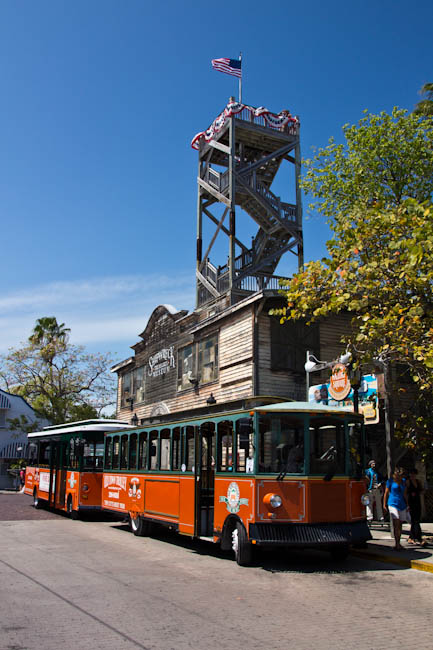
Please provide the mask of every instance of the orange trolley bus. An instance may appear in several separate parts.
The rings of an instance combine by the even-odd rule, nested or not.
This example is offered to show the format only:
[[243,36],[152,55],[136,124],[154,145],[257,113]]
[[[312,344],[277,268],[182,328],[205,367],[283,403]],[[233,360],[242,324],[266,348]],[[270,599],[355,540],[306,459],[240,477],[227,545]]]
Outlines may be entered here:
[[219,543],[224,550],[232,549],[239,565],[249,565],[254,545],[326,549],[339,558],[346,557],[350,544],[364,544],[371,536],[366,522],[363,495],[365,488],[363,473],[364,426],[362,416],[343,409],[320,404],[286,402],[254,406],[250,409],[220,411],[176,421],[161,418],[158,423],[123,431],[106,433],[102,493],[102,507],[113,512],[128,514],[134,535],[148,535],[156,524],[167,526],[183,534]]
[[104,434],[109,431],[124,429],[128,426],[125,422],[114,420],[103,419],[76,422],[45,428],[41,431],[28,434],[31,452],[31,456],[26,471],[24,492],[32,496],[36,509],[44,505],[69,512],[71,518],[77,518],[81,510],[101,510],[101,495],[104,449]]

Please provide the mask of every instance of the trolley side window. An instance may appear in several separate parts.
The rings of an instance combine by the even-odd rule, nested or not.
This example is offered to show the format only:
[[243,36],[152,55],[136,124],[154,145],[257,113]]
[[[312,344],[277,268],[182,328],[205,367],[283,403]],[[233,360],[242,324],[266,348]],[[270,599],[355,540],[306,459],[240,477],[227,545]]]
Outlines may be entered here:
[[113,443],[113,439],[111,436],[107,436],[105,440],[105,460],[104,465],[106,469],[111,469],[112,467],[112,463]]
[[39,453],[38,464],[42,466],[48,466],[50,461],[50,443],[48,442],[41,442],[39,445]]
[[364,454],[363,443],[363,427],[361,423],[357,422],[348,422],[349,446],[349,452],[350,474],[353,477],[359,479],[363,476],[363,458]]
[[172,435],[172,470],[180,470],[181,466],[181,431],[180,427],[174,427]]
[[114,469],[118,469],[119,467],[120,451],[120,441],[119,436],[115,436],[113,439],[113,459],[112,468]]
[[128,453],[128,436],[129,435],[125,434],[121,436],[121,448],[120,450],[121,454],[120,465],[120,469],[127,469]]
[[236,421],[237,459],[237,471],[251,473],[254,471],[254,435],[252,419],[248,417],[239,419]]
[[194,427],[192,426],[186,426],[184,432],[185,440],[184,463],[186,467],[186,471],[193,471],[194,465],[194,448],[195,444]]
[[228,472],[233,471],[233,444],[234,440],[233,421],[227,420],[219,423],[217,428],[218,436],[217,471]]
[[141,432],[139,438],[139,459],[138,468],[147,470],[148,465],[147,464],[147,452],[148,448],[147,443],[147,432]]
[[154,470],[158,469],[158,451],[157,453],[158,447],[158,432],[154,430],[150,434],[149,452],[150,454],[150,470]]
[[160,470],[170,470],[170,456],[171,446],[170,433],[170,429],[165,429],[160,432]]
[[130,434],[129,447],[129,456],[128,469],[136,469],[137,463],[137,445],[138,437],[136,433]]

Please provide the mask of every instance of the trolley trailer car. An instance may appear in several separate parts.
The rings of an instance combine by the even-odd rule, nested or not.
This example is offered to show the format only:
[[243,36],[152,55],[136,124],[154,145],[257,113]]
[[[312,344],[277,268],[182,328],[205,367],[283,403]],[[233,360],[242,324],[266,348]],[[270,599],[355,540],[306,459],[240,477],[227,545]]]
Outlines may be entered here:
[[35,508],[44,505],[67,512],[73,518],[77,518],[82,510],[101,510],[101,497],[104,451],[104,434],[109,431],[124,429],[129,425],[125,422],[116,420],[101,419],[76,422],[48,427],[41,431],[28,434],[29,445],[32,452],[26,471],[24,493],[33,496]]
[[343,409],[320,404],[285,402],[211,414],[105,434],[104,468],[102,490],[102,507],[113,512],[128,514],[134,535],[149,535],[156,524],[168,526],[182,534],[219,543],[224,550],[232,549],[239,565],[249,565],[254,546],[300,548],[316,548],[328,550],[336,557],[346,557],[350,545],[364,543],[371,538],[362,501],[365,485],[362,469],[364,465],[364,428],[362,416]]

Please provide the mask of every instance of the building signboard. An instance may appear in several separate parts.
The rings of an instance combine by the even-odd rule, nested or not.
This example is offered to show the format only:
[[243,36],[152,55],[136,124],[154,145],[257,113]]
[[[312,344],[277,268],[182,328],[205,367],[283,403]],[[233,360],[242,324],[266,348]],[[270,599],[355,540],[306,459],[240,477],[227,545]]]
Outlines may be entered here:
[[147,372],[149,377],[156,377],[165,374],[171,370],[175,368],[175,363],[174,346],[169,346],[171,347],[164,348],[160,350],[155,354],[150,357],[148,361],[148,367]]
[[[358,393],[359,401],[359,412],[364,415],[365,424],[377,424],[379,421],[377,379],[375,375],[363,375]],[[344,399],[336,399],[331,396],[330,383],[324,383],[322,384],[314,385],[309,388],[309,402],[318,403],[353,409],[353,388],[351,388]]]
[[337,363],[332,368],[330,379],[329,387],[328,391],[332,398],[338,401],[345,399],[350,392],[351,388],[346,366],[341,363]]

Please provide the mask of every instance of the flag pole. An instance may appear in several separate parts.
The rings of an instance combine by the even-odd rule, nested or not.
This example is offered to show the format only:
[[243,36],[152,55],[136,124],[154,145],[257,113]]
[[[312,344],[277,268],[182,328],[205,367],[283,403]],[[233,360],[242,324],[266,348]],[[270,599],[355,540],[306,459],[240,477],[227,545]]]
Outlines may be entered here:
[[239,79],[239,103],[242,103],[242,52],[240,52],[239,59],[239,60],[241,63],[241,75]]

